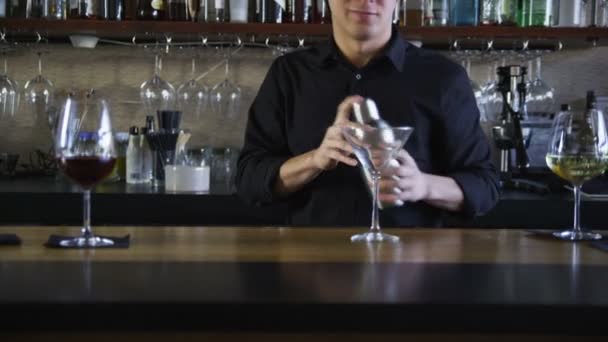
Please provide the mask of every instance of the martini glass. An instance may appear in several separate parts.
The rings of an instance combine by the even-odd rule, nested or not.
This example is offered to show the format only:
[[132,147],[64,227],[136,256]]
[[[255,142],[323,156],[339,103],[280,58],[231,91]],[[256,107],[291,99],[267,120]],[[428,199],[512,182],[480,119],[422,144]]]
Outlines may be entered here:
[[353,148],[354,153],[362,167],[371,174],[372,182],[372,215],[370,228],[369,232],[358,234],[351,236],[351,242],[363,242],[380,241],[397,242],[399,237],[387,234],[381,232],[379,221],[378,203],[379,183],[382,176],[382,172],[389,162],[403,146],[413,131],[413,127],[390,127],[374,128],[370,126],[350,126],[342,128],[342,133],[345,138]]

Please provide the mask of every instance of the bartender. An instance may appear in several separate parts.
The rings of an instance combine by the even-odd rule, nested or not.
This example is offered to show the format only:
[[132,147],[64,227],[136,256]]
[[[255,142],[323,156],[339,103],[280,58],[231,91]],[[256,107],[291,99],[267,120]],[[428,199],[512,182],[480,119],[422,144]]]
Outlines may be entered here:
[[369,224],[371,200],[366,183],[362,178],[351,148],[341,135],[341,127],[349,124],[353,103],[362,101],[364,96],[376,102],[383,119],[393,126],[413,126],[414,132],[396,158],[398,162],[384,169],[380,189],[380,199],[386,207],[380,216],[383,226],[440,226],[443,212],[448,211],[466,217],[473,217],[489,211],[498,201],[498,177],[490,158],[490,148],[479,124],[479,113],[467,74],[462,67],[438,54],[415,47],[404,40],[391,22],[397,0],[329,0],[332,22],[332,36],[329,42],[281,56],[273,62],[250,109],[243,147],[238,163],[236,181],[239,195],[249,202],[259,205],[280,201],[287,201],[289,225],[298,226],[360,226]]

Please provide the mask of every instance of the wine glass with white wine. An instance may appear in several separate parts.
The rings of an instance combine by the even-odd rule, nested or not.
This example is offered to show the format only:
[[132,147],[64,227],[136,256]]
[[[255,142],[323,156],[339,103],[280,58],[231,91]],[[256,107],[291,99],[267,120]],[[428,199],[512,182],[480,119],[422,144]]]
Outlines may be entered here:
[[570,182],[573,186],[574,198],[574,220],[573,227],[563,231],[555,232],[553,235],[561,239],[574,241],[581,240],[595,240],[603,238],[600,234],[582,230],[580,223],[580,209],[581,187],[587,181],[604,173],[608,166],[608,138],[604,119],[601,111],[591,109],[583,112],[562,111],[555,119],[546,159],[547,164],[552,171],[560,177]]

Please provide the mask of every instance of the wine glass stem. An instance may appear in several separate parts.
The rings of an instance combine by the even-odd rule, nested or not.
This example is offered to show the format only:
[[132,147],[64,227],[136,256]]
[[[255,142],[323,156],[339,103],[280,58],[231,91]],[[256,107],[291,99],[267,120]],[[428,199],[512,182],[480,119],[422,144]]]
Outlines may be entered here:
[[379,190],[380,176],[378,173],[372,173],[373,190],[372,209],[372,224],[370,230],[374,232],[379,232],[380,230],[379,218],[378,205]]
[[42,73],[42,62],[41,53],[38,53],[38,73],[41,77]]
[[84,190],[83,195],[83,223],[82,234],[84,238],[89,238],[93,236],[91,229],[90,220],[90,203],[91,191],[89,190]]
[[580,222],[580,212],[581,186],[579,185],[575,185],[574,187],[573,185],[574,203],[574,222],[573,229],[576,233],[581,231]]
[[537,57],[536,60],[536,78],[540,80],[541,78],[541,70],[542,64],[541,57]]
[[155,68],[154,72],[155,76],[160,76],[162,69],[162,60],[158,53],[155,56]]

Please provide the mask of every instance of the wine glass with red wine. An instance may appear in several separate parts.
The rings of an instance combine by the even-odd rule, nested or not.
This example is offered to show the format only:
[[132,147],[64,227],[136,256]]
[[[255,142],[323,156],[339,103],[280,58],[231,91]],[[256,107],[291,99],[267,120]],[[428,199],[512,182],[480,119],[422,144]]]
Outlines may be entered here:
[[113,240],[93,235],[90,223],[90,199],[91,191],[95,185],[111,174],[116,162],[116,152],[108,102],[97,95],[93,89],[82,93],[70,93],[63,103],[55,135],[55,155],[59,165],[66,177],[83,188],[83,226],[79,237],[64,239],[59,242],[60,246],[71,247],[95,247],[110,246],[114,244]]

